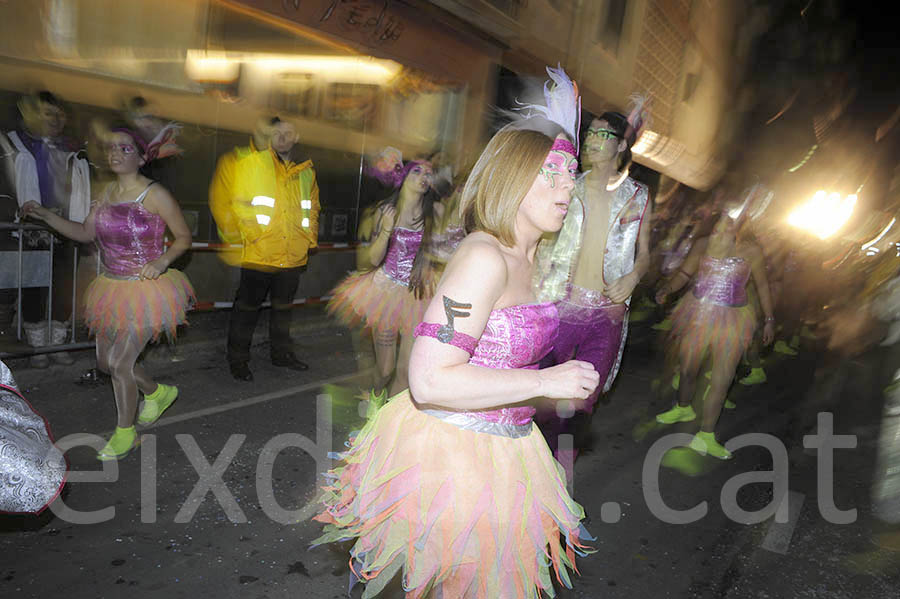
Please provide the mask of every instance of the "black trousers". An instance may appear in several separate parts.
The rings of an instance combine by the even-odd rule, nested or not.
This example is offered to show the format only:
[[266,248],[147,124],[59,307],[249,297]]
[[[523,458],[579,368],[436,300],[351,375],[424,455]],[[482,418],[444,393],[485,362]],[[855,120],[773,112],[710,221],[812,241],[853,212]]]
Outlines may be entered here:
[[265,271],[257,270],[244,266],[241,270],[241,277],[230,319],[228,339],[227,358],[230,364],[245,363],[249,361],[252,338],[257,323],[260,307],[267,295],[271,296],[272,311],[270,315],[269,332],[272,356],[293,352],[293,345],[290,334],[293,301],[303,267]]

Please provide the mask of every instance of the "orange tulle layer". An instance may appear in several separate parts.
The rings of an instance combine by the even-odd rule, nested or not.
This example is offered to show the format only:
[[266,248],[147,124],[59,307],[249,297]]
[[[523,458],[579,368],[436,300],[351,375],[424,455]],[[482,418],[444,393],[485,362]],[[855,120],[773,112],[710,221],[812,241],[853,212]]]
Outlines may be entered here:
[[85,320],[93,335],[104,334],[114,336],[125,330],[134,335],[138,341],[145,342],[158,339],[163,332],[174,340],[177,326],[186,322],[186,312],[196,300],[193,288],[185,275],[177,269],[169,269],[155,280],[132,280],[111,278],[102,274],[92,281],[85,294]]
[[430,298],[417,300],[407,286],[389,279],[380,268],[366,273],[353,273],[338,284],[332,292],[333,296],[327,307],[328,312],[336,317],[347,326],[362,326],[378,331],[397,331],[408,336],[422,319]]
[[333,483],[326,489],[325,510],[314,519],[326,523],[323,534],[313,545],[355,539],[351,554],[352,577],[367,583],[363,598],[376,597],[390,580],[400,574],[407,599],[430,597],[492,599],[500,597],[539,598],[542,592],[553,595],[552,577],[571,589],[568,570],[576,571],[574,557],[594,551],[583,543],[592,539],[580,523],[585,512],[567,493],[564,473],[535,425],[528,436],[512,438],[465,430],[417,410],[406,390],[384,405],[358,434],[342,457],[345,463],[327,474]]
[[737,363],[751,342],[757,325],[757,319],[751,304],[740,307],[730,307],[699,300],[689,291],[682,298],[672,314],[672,328],[670,332],[670,339],[674,347],[679,348],[680,358],[683,367],[700,366],[705,357]]

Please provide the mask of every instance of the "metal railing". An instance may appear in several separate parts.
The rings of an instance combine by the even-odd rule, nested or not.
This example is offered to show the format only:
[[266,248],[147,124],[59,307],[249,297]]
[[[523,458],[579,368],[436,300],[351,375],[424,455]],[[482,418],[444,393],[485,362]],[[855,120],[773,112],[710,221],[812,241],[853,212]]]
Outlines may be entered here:
[[[77,298],[79,263],[79,244],[73,241],[72,287],[71,294],[72,309],[66,344],[52,344],[54,248],[53,229],[41,224],[0,222],[0,235],[5,231],[18,232],[17,250],[0,250],[0,289],[16,289],[16,338],[21,342],[23,338],[23,288],[47,288],[46,318],[47,322],[47,346],[35,347],[22,343],[12,351],[0,351],[0,359],[21,357],[72,350],[93,348],[95,344],[91,339],[78,340],[77,335]],[[49,240],[47,249],[26,249],[23,231],[38,231],[45,232]],[[208,242],[194,242],[189,252],[217,252],[239,249],[242,245]],[[319,244],[319,252],[343,252],[356,250],[359,242],[325,242]],[[219,301],[198,301],[193,310],[230,309],[232,303]],[[331,296],[296,298],[294,304],[314,304],[327,301]],[[100,262],[98,258],[96,266],[96,275],[100,274]],[[15,275],[11,276],[10,266],[15,263]]]
[[[17,357],[94,347],[94,341],[77,341],[75,310],[77,303],[77,288],[79,257],[79,248],[77,243],[73,242],[72,288],[71,295],[72,313],[69,317],[68,341],[62,344],[52,345],[53,277],[55,243],[51,229],[44,225],[20,223],[0,223],[0,231],[17,231],[18,246],[14,260],[16,264],[15,286],[17,290],[16,305],[16,338],[21,342],[23,335],[23,288],[47,288],[47,345],[39,347],[30,347],[12,352],[0,352],[0,358]],[[25,249],[24,231],[44,231],[48,237],[48,249]],[[8,279],[3,280],[8,272],[9,251],[0,251],[0,289],[11,289]],[[42,264],[42,253],[46,253],[46,270]],[[26,260],[30,268],[26,271]]]

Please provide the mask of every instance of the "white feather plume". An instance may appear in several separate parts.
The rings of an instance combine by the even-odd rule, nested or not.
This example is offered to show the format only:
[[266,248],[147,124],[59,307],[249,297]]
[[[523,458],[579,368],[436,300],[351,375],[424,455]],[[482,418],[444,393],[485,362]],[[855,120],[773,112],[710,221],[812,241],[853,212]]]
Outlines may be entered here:
[[557,68],[547,67],[546,69],[551,81],[544,82],[544,95],[545,105],[520,103],[521,107],[519,110],[530,110],[529,116],[536,113],[559,125],[574,142],[576,147],[579,147],[579,133],[581,109],[581,101],[576,84],[569,78],[559,63]]

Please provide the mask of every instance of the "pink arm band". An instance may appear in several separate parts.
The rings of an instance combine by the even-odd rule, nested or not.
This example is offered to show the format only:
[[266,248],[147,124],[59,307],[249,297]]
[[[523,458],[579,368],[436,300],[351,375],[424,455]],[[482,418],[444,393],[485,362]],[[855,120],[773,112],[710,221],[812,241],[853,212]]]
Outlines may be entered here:
[[432,337],[443,343],[455,346],[473,355],[477,343],[476,339],[466,334],[454,330],[446,325],[440,325],[433,323],[420,322],[414,332],[414,337],[423,336]]

